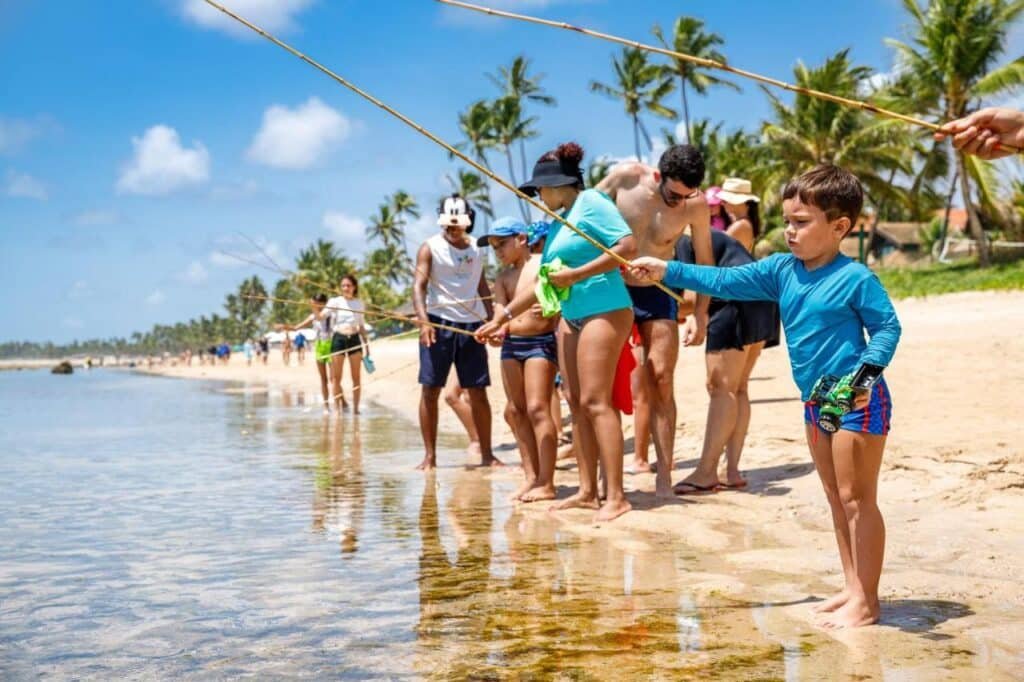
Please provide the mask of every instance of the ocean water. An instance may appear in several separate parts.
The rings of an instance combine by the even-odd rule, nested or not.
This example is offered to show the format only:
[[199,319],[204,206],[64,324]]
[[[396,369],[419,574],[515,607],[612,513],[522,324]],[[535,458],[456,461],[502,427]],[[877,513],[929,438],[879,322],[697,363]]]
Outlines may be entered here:
[[698,589],[699,581],[731,569],[671,537],[630,534],[596,535],[550,514],[519,509],[507,499],[518,483],[517,469],[495,472],[472,468],[457,435],[442,439],[437,473],[413,471],[422,454],[416,425],[373,405],[361,416],[325,417],[309,407],[315,397],[248,386],[161,379],[113,370],[96,370],[62,378],[38,371],[0,372],[0,679],[326,678],[379,679],[674,679],[711,675],[718,679],[816,679],[842,667],[846,648],[784,617],[784,604],[750,602]]

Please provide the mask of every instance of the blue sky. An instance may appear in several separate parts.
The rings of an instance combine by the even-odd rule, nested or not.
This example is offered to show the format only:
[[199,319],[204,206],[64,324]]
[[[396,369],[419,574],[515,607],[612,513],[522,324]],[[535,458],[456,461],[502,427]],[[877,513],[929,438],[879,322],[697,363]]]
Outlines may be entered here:
[[[458,169],[443,150],[268,42],[245,35],[197,10],[197,0],[111,0],[102,3],[5,0],[0,8],[0,194],[0,329],[0,339],[68,340],[124,334],[220,310],[224,294],[251,273],[272,284],[275,274],[226,259],[220,252],[252,253],[238,232],[259,240],[286,265],[298,249],[319,237],[332,239],[354,256],[366,249],[362,225],[387,193],[404,188],[430,209],[448,188],[443,176]],[[588,92],[590,79],[609,80],[614,45],[560,31],[463,13],[426,0],[359,2],[352,0],[223,0],[236,9],[449,140],[457,141],[456,114],[475,99],[497,94],[484,75],[525,52],[559,106],[533,109],[541,135],[526,148],[530,160],[560,141],[575,139],[585,146],[589,157],[631,154],[631,128],[619,104]],[[696,14],[726,39],[725,52],[733,64],[788,80],[797,59],[814,65],[841,48],[851,47],[855,61],[885,71],[893,65],[883,37],[901,36],[906,19],[897,0],[828,3],[781,0],[770,3],[677,3],[676,9]],[[676,16],[671,3],[637,0],[501,0],[493,5],[531,12],[649,42],[653,22],[669,27]],[[745,83],[742,95],[722,90],[690,104],[694,115],[724,121],[727,128],[754,125],[768,113],[765,96],[757,88]],[[426,219],[412,228],[418,237],[432,229]],[[649,120],[650,128],[674,127],[675,122]],[[499,212],[512,208],[500,194]]]

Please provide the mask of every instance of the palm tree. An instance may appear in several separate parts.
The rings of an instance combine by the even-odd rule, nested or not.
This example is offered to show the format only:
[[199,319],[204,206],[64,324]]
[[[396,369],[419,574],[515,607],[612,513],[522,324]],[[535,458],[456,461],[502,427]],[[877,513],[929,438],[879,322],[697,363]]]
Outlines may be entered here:
[[[906,125],[899,121],[870,118],[862,111],[797,93],[792,105],[785,104],[772,92],[766,89],[774,113],[774,121],[764,123],[762,131],[767,149],[759,165],[763,170],[759,184],[772,198],[788,179],[813,166],[824,163],[839,165],[858,176],[868,193],[869,199],[876,204],[884,198],[901,199],[901,190],[891,183],[892,172],[911,173],[906,150],[912,139]],[[872,73],[868,67],[851,65],[846,49],[829,58],[820,68],[809,68],[800,63],[794,69],[797,84],[806,88],[820,90],[852,98],[857,96],[858,88]]]
[[466,170],[459,170],[456,178],[446,174],[446,179],[454,191],[468,201],[488,219],[494,217],[493,207],[487,182],[484,177],[474,172]]
[[[715,48],[724,44],[724,40],[719,34],[703,32],[704,22],[694,17],[680,16],[674,22],[671,45],[666,41],[659,24],[653,25],[652,32],[664,47],[673,51],[724,63],[726,58]],[[705,95],[712,86],[728,87],[740,92],[739,86],[732,82],[714,75],[703,68],[681,58],[673,58],[669,64],[661,67],[664,73],[672,78],[678,78],[681,92],[685,129],[690,132],[690,120],[687,93],[688,84],[697,94]]]
[[402,233],[401,226],[397,223],[398,219],[390,202],[379,204],[377,213],[369,218],[366,234],[369,241],[381,243],[385,249],[399,244],[402,240]]
[[321,291],[334,293],[342,276],[355,270],[354,263],[341,255],[333,243],[319,238],[315,243],[300,252],[296,259],[297,279],[296,283],[305,297]]
[[[502,92],[502,96],[516,98],[522,106],[523,100],[553,107],[557,102],[555,98],[545,93],[539,82],[545,78],[543,74],[532,77],[528,75],[530,61],[523,55],[516,56],[511,65],[507,67],[501,66],[496,74],[488,74],[488,78]],[[520,139],[520,152],[523,177],[528,171],[525,152],[525,139]]]
[[607,175],[613,165],[613,161],[610,157],[602,155],[598,157],[588,166],[586,176],[587,187],[595,188]]
[[418,204],[414,198],[403,190],[397,190],[392,196],[390,200],[391,207],[394,217],[394,223],[402,244],[403,251],[408,255],[407,237],[405,227],[407,223],[406,217],[417,219],[421,216]]
[[[535,117],[524,118],[520,101],[513,97],[501,97],[494,101],[491,109],[492,113],[492,121],[496,145],[505,151],[511,180],[515,186],[517,183],[512,154],[512,146],[517,142],[538,136],[537,131],[531,127],[536,121]],[[519,205],[524,220],[529,221],[529,212],[524,202],[520,200]]]
[[409,266],[408,257],[404,254],[394,245],[389,245],[371,252],[366,259],[365,271],[374,276],[392,284],[399,284],[408,280],[409,276]]
[[[935,119],[951,120],[961,117],[978,106],[982,100],[1007,95],[1024,84],[1024,56],[1001,66],[995,66],[1005,53],[1008,32],[1015,21],[1024,14],[1024,3],[1020,0],[931,0],[926,8],[919,6],[916,0],[903,0],[904,7],[913,20],[913,35],[910,43],[889,39],[888,43],[896,49],[898,67],[912,78],[916,113]],[[957,151],[955,158],[962,196],[972,236],[978,244],[979,267],[990,265],[990,257],[980,218],[972,197],[972,184],[977,188],[979,203],[993,208],[996,189],[992,164]]]
[[648,111],[657,115],[672,119],[676,117],[677,113],[660,103],[675,87],[672,78],[666,78],[661,67],[649,62],[645,52],[634,48],[624,48],[620,59],[613,56],[612,62],[615,73],[615,83],[610,85],[594,81],[590,83],[591,91],[600,93],[623,102],[627,114],[632,119],[635,150],[638,160],[642,158],[639,139],[642,132],[649,149],[653,148],[652,141],[640,118],[641,114]]
[[466,112],[459,114],[458,126],[465,140],[456,145],[457,150],[468,152],[485,167],[491,169],[486,155],[487,151],[496,145],[495,137],[492,106],[485,100],[478,100],[469,106]]

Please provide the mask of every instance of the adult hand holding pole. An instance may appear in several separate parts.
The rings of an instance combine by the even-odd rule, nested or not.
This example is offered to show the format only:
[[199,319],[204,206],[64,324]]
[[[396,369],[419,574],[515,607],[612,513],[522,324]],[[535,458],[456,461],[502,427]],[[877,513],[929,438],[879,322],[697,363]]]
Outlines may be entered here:
[[986,160],[997,159],[1012,155],[1024,147],[1024,112],[1004,107],[989,107],[943,125],[935,136],[938,141],[948,136],[952,137],[953,146],[957,149]]

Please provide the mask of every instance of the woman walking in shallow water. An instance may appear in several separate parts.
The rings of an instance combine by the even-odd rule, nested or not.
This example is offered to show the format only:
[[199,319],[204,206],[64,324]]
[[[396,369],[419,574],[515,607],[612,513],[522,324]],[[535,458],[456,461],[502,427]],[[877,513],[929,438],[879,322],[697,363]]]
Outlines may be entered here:
[[[555,504],[553,508],[588,507],[599,508],[595,520],[609,521],[632,509],[623,492],[623,438],[619,413],[612,404],[612,387],[620,354],[633,325],[632,303],[615,259],[557,221],[552,222],[541,260],[548,265],[559,259],[565,267],[549,274],[553,286],[569,289],[569,297],[562,304],[560,330],[559,363],[563,380],[568,387],[569,403],[578,434],[577,454],[580,476],[579,493]],[[610,198],[595,190],[585,190],[580,167],[584,153],[579,145],[569,142],[543,155],[534,166],[533,177],[519,188],[526,194],[539,197],[550,210],[560,213],[570,223],[623,258],[632,258],[636,250],[632,233]],[[528,311],[537,299],[534,291],[523,291],[499,313],[509,320]],[[607,492],[604,504],[599,504],[598,477],[598,457],[604,470]],[[493,319],[479,334],[486,337],[497,331],[507,319]]]
[[342,279],[340,285],[341,296],[331,298],[326,305],[326,310],[332,317],[333,323],[331,372],[332,391],[339,408],[348,408],[342,392],[341,383],[346,360],[350,368],[353,389],[352,404],[354,413],[359,414],[360,396],[361,366],[364,350],[368,358],[370,353],[369,344],[363,316],[364,304],[358,297],[358,282],[353,275],[345,275]]

